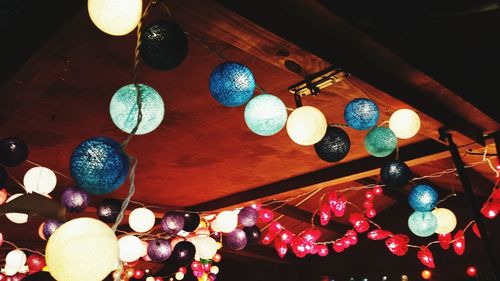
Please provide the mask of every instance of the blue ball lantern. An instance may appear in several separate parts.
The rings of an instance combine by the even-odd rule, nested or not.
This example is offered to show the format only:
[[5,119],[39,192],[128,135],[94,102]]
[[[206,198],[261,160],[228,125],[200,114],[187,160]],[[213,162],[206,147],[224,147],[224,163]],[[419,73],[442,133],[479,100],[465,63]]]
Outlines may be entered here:
[[122,149],[119,143],[107,137],[98,137],[86,140],[76,147],[71,157],[70,164],[70,172],[76,184],[81,188],[91,194],[107,194],[117,189],[125,180],[128,174],[129,162],[129,158]]
[[369,129],[373,127],[377,124],[379,117],[379,108],[374,102],[369,99],[363,98],[357,98],[348,103],[344,110],[344,118],[348,126],[354,129],[359,130],[365,130]]
[[430,236],[434,234],[437,228],[437,218],[430,212],[424,212],[414,211],[410,216],[408,220],[408,225],[411,232],[418,236],[422,237],[426,237]]
[[216,99],[221,104],[228,107],[235,107],[244,104],[252,97],[255,87],[255,81],[252,72],[245,65],[235,62],[225,62],[218,65],[211,73],[209,81],[209,87],[212,97]]
[[397,144],[397,138],[394,133],[390,128],[384,127],[375,127],[368,132],[365,137],[364,142],[365,148],[370,155],[377,157],[383,157],[387,156],[393,152],[396,148]]
[[270,136],[277,133],[285,126],[287,118],[287,112],[285,104],[276,96],[268,94],[261,94],[251,99],[245,107],[244,118],[249,129],[256,134],[263,136]]
[[[137,98],[137,87],[133,84],[129,84],[119,89],[114,95],[111,100],[109,108],[111,117],[114,124],[121,130],[130,134],[137,124],[138,113]],[[142,84],[138,84],[141,94],[141,111],[142,117],[141,122],[135,134],[136,135],[146,134],[156,129],[162,121],[164,116],[164,104],[162,98],[156,90],[149,86]]]
[[410,206],[416,211],[423,212],[429,212],[436,206],[438,199],[438,195],[436,191],[432,187],[428,185],[422,184],[423,185],[418,185],[413,188],[409,194],[408,198]]

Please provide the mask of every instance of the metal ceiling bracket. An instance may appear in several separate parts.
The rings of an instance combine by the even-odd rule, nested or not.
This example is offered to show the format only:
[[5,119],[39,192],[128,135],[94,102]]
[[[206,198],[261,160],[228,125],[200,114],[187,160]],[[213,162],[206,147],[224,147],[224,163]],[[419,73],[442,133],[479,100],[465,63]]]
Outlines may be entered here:
[[308,76],[304,80],[289,87],[288,89],[291,94],[300,96],[315,95],[319,94],[321,90],[333,84],[341,81],[350,76],[350,74],[337,67],[331,67],[328,68],[314,74]]

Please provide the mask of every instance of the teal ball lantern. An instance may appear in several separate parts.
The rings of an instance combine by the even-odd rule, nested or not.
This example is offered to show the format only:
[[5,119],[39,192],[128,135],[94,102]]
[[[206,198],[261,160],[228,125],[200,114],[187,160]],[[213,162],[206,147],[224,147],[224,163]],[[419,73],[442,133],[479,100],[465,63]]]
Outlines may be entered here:
[[209,89],[212,96],[214,98],[221,104],[228,107],[235,107],[244,104],[252,97],[255,87],[255,83],[253,75],[249,68],[240,63],[234,62],[225,62],[218,65],[211,73],[209,81]]
[[77,146],[73,152],[70,161],[70,173],[76,184],[81,188],[91,194],[106,194],[113,191],[123,184],[128,174],[129,162],[129,158],[122,149],[119,143],[107,137],[97,137],[86,140]]
[[396,148],[397,144],[397,139],[394,133],[390,128],[384,127],[376,127],[369,131],[365,137],[364,142],[365,147],[368,153],[376,157],[383,157],[387,156],[393,152]]
[[432,235],[435,233],[438,224],[435,215],[430,212],[424,212],[414,211],[410,216],[408,220],[408,225],[411,232],[418,236],[423,237],[427,237]]
[[[135,84],[129,84],[119,89],[114,95],[111,100],[109,109],[113,123],[121,130],[130,134],[137,124],[138,111],[137,98],[138,93]],[[149,86],[142,84],[138,84],[141,94],[141,106],[142,120],[135,134],[138,135],[146,134],[156,129],[162,121],[164,116],[164,104],[162,98],[156,90]]]
[[379,108],[372,100],[364,98],[357,98],[348,103],[344,110],[344,118],[348,126],[354,129],[359,130],[365,130],[369,129],[373,127],[377,124],[379,117]]
[[410,192],[408,198],[409,203],[412,208],[416,211],[425,212],[429,212],[436,206],[438,199],[438,195],[436,191],[429,185],[422,184],[414,187]]
[[276,96],[268,94],[261,94],[251,99],[245,107],[244,115],[245,121],[249,129],[256,134],[263,136],[270,136],[277,133],[285,126],[287,118],[287,112],[285,104]]

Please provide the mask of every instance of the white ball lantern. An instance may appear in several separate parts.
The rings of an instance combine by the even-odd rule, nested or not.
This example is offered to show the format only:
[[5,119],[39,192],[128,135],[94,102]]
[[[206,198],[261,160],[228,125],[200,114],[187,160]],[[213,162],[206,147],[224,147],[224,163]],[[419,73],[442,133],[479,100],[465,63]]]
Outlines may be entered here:
[[78,218],[69,221],[60,226],[49,238],[46,248],[46,258],[47,266],[51,275],[58,281],[101,281],[112,271],[117,268],[119,261],[118,243],[114,232],[104,223],[98,220],[90,218]]
[[57,179],[55,173],[51,170],[47,168],[43,167],[34,167],[28,170],[24,176],[23,182],[27,192],[30,193],[35,192],[41,194],[46,195],[53,191],[57,183]]
[[141,240],[137,237],[132,235],[127,235],[122,237],[118,240],[119,250],[119,256],[121,261],[126,262],[131,262],[135,261],[140,258],[143,253],[143,244]]
[[431,213],[436,217],[437,221],[437,229],[436,227],[435,233],[442,234],[446,234],[452,232],[455,228],[457,224],[457,220],[455,215],[451,210],[444,208],[435,208]]
[[402,139],[406,139],[410,138],[414,136],[418,133],[421,124],[419,116],[413,110],[407,109],[399,109],[392,114],[389,120],[389,128],[395,133],[396,137]]
[[175,275],[175,279],[178,280],[183,280],[184,278],[184,273],[180,272],[177,272]]
[[286,127],[289,137],[296,143],[300,145],[312,145],[320,141],[325,135],[327,128],[327,122],[325,117],[321,111],[314,107],[310,106],[303,106],[296,109],[289,115]]
[[213,223],[212,227],[214,231],[219,231],[225,233],[229,233],[233,231],[237,226],[238,222],[238,214],[232,211],[221,211],[223,212],[219,213]]
[[196,244],[196,253],[200,255],[198,256],[203,259],[212,259],[212,258],[217,252],[217,243],[213,238],[206,236],[200,236],[202,237],[198,237]]
[[139,22],[142,15],[142,0],[88,0],[88,9],[89,15],[93,23],[102,31],[108,34],[116,36],[126,35],[135,29]]
[[6,269],[9,268],[13,270],[11,272],[15,270],[15,274],[16,273],[22,270],[26,262],[27,258],[24,252],[20,250],[16,249],[17,250],[13,250],[8,253],[5,259],[5,265]]
[[[28,220],[28,215],[23,213],[6,213],[5,216],[11,221],[18,224],[23,224],[27,222]],[[14,199],[23,195],[25,195],[21,193],[11,195],[7,200],[6,203],[11,201]]]
[[154,226],[155,222],[155,217],[154,213],[150,210],[146,208],[136,208],[130,213],[128,221],[130,226],[134,231],[142,233],[148,231]]

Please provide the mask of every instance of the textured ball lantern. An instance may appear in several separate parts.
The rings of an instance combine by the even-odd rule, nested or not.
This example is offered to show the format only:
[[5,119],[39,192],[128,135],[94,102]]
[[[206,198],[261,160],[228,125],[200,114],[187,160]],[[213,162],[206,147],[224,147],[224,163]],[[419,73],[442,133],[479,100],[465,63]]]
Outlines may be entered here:
[[157,262],[163,262],[169,258],[172,252],[172,249],[169,241],[164,239],[160,239],[159,238],[152,240],[148,243],[147,250],[147,255],[152,261]]
[[174,235],[181,231],[183,229],[184,225],[184,218],[182,214],[178,212],[172,211],[168,211],[170,212],[166,212],[162,218],[161,223],[162,228],[166,233],[170,235]]
[[119,261],[118,243],[114,232],[105,224],[98,220],[90,218],[78,218],[69,221],[59,227],[57,231],[52,234],[48,241],[45,252],[47,265],[50,273],[54,278],[60,281],[98,281],[102,280],[113,270],[117,268]]
[[323,160],[327,162],[337,162],[343,159],[348,153],[350,149],[350,139],[346,132],[340,128],[332,126],[328,126],[327,130],[323,138],[318,142],[314,146],[316,152],[319,157]]
[[260,229],[256,226],[251,226],[253,227],[244,227],[243,230],[245,232],[247,239],[247,244],[254,244],[259,242],[261,237],[261,233]]
[[411,171],[407,165],[403,161],[393,160],[388,162],[383,165],[380,171],[380,178],[383,184],[388,187],[393,188],[399,188],[403,187],[410,181],[411,177]]
[[73,213],[77,213],[82,211],[87,208],[90,202],[90,197],[88,193],[83,190],[79,188],[73,187],[67,187],[63,192],[61,197],[61,201],[62,205],[66,208],[68,212]]
[[17,272],[21,271],[25,264],[27,260],[27,258],[24,252],[20,250],[16,249],[9,252],[5,258],[5,267],[8,267],[14,270],[11,270]]
[[98,205],[96,211],[98,218],[102,221],[108,223],[114,223],[116,220],[118,215],[121,210],[122,201],[116,199],[106,198],[101,201]]
[[414,211],[410,216],[408,220],[408,225],[412,233],[418,236],[422,237],[426,237],[430,236],[435,233],[437,226],[437,220],[435,216],[430,212],[424,212]]
[[126,235],[118,239],[119,251],[119,257],[121,261],[126,262],[133,262],[137,260],[142,256],[144,247],[142,241],[137,237],[133,235]]
[[441,234],[445,234],[450,233],[455,229],[457,222],[456,216],[455,215],[451,210],[444,208],[435,208],[431,213],[436,217],[437,221],[437,227],[435,233]]
[[249,101],[245,107],[244,115],[245,121],[249,129],[256,134],[263,136],[270,136],[279,132],[285,125],[287,118],[287,110],[285,104],[276,96],[268,94],[262,94],[257,96],[256,96]]
[[130,226],[134,231],[142,233],[148,231],[154,226],[155,222],[155,217],[154,213],[150,210],[146,208],[135,208],[130,214],[128,220]]
[[199,214],[191,212],[183,212],[182,215],[184,219],[184,225],[182,229],[183,231],[187,232],[191,232],[195,230],[200,224],[200,218]]
[[125,180],[128,174],[129,162],[129,158],[122,149],[119,143],[109,138],[104,137],[90,138],[78,145],[73,152],[70,162],[70,169],[71,175],[79,187],[92,194],[106,194],[111,192],[118,188]]
[[[112,97],[109,108],[110,113],[113,123],[121,130],[130,134],[137,124],[138,113],[137,98],[138,95],[136,86],[133,83],[122,87]],[[142,117],[141,122],[135,134],[136,135],[141,135],[149,133],[156,129],[160,124],[164,117],[164,104],[162,98],[157,91],[148,85],[138,84],[141,95],[141,111]]]
[[228,234],[225,242],[227,243],[228,247],[234,250],[242,250],[247,244],[247,237],[245,231],[241,229],[236,229],[234,230]]
[[222,211],[222,212],[218,214],[215,220],[213,221],[212,226],[213,230],[217,232],[229,233],[233,231],[237,226],[238,222],[238,216],[235,212],[231,211]]
[[296,109],[289,115],[286,127],[289,137],[296,143],[300,145],[312,145],[320,141],[324,136],[328,127],[326,119],[322,112],[316,108],[311,106],[303,106]]
[[88,0],[88,10],[90,18],[95,25],[102,31],[108,34],[116,36],[126,35],[136,28],[142,15],[142,0]]
[[196,248],[196,254],[202,259],[212,259],[212,258],[216,253],[218,248],[217,243],[214,239],[208,236],[201,236],[197,238],[195,246]]
[[57,183],[57,179],[55,173],[51,170],[47,168],[43,167],[33,167],[25,173],[23,180],[24,186],[28,193],[36,192],[37,193],[46,195],[53,191]]
[[392,114],[389,120],[389,128],[394,131],[396,136],[401,139],[406,139],[410,138],[414,136],[418,133],[421,124],[419,116],[412,110],[408,109],[399,109]]
[[187,37],[182,29],[174,22],[162,20],[153,23],[144,28],[141,35],[140,55],[143,61],[152,68],[159,70],[169,70],[174,68],[181,64],[187,55],[188,51],[188,42]]
[[357,98],[348,103],[344,110],[344,118],[348,126],[354,129],[359,130],[365,130],[369,129],[373,127],[377,124],[379,117],[379,108],[374,102],[369,99],[363,98]]
[[60,227],[63,223],[63,222],[56,220],[52,219],[48,219],[43,223],[43,227],[42,232],[43,230],[43,236],[47,239],[54,233],[56,229]]
[[416,211],[423,212],[430,212],[435,206],[438,200],[438,195],[436,191],[432,187],[428,185],[421,184],[414,187],[410,192],[408,198],[410,206]]
[[375,127],[368,132],[365,137],[364,142],[365,148],[372,156],[379,157],[384,157],[389,155],[396,149],[397,143],[397,139],[395,135],[392,130],[386,127]]
[[252,72],[244,65],[240,63],[228,61],[218,65],[211,73],[209,81],[209,87],[211,95],[221,104],[228,107],[235,107],[244,104],[252,97],[255,87],[255,81]]
[[243,225],[243,226],[248,227],[254,226],[257,222],[258,218],[258,212],[255,208],[249,207],[244,207],[239,211],[238,216],[238,222]]
[[[18,224],[23,224],[27,222],[28,220],[28,215],[23,213],[6,213],[5,215],[10,221],[15,223]],[[18,193],[10,196],[6,201],[6,203],[7,203],[15,199],[16,198],[21,196],[25,194],[19,193]]]
[[172,255],[175,260],[179,263],[184,265],[188,263],[194,259],[196,250],[195,246],[190,242],[188,241],[181,241],[176,244],[173,250]]
[[16,137],[7,137],[0,140],[0,163],[6,166],[11,167],[17,166],[26,160],[28,153],[28,148],[24,141]]

